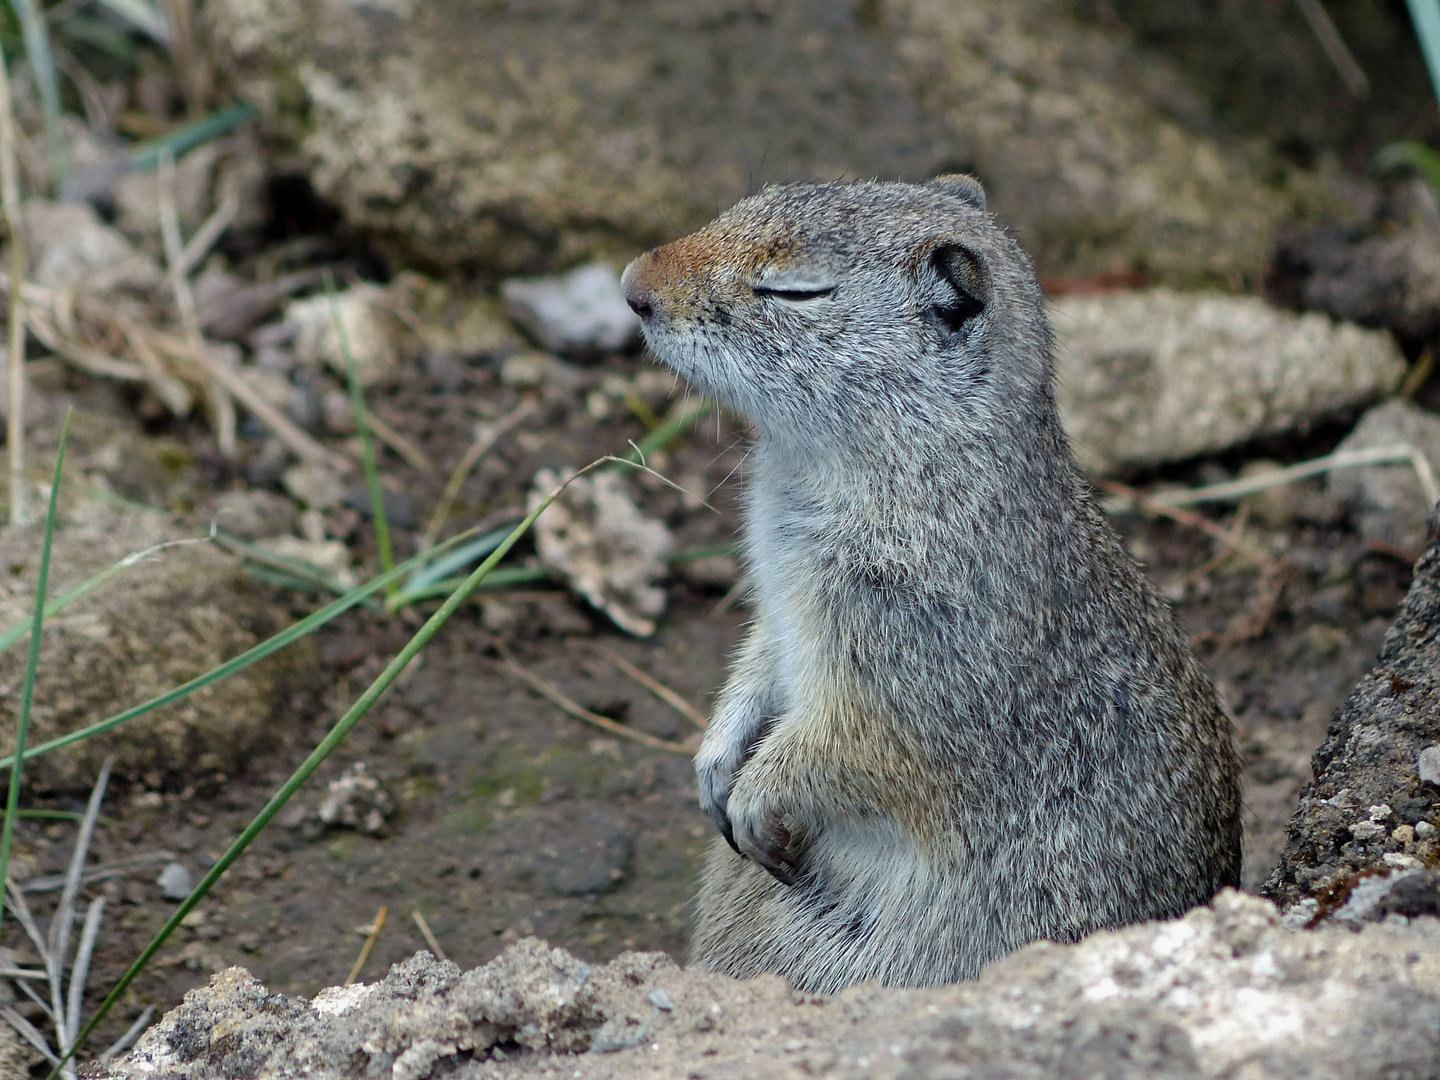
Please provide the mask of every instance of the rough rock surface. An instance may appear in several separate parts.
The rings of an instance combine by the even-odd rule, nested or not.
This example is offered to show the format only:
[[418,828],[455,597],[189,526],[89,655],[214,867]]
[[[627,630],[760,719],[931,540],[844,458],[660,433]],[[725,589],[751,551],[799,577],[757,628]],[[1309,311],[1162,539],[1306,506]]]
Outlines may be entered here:
[[1394,389],[1406,370],[1403,358],[1390,335],[1334,321],[1321,314],[1296,315],[1276,309],[1258,298],[1152,290],[1051,299],[1047,310],[1056,339],[1056,371],[1062,416],[1080,462],[1096,474],[1149,466],[1215,452],[1263,435],[1283,433],[1347,408],[1361,405]]
[[[210,545],[198,543],[172,548],[141,560],[45,623],[29,742],[34,745],[140,704],[220,664],[279,630],[272,605],[235,561]],[[114,753],[116,775],[155,782],[178,769],[232,772],[272,732],[275,707],[313,674],[314,651],[303,643],[160,710],[57,752],[26,762],[25,782],[43,789],[89,790],[105,756]],[[97,502],[85,502],[67,511],[54,537],[49,594],[52,598],[131,554],[187,534],[161,515],[119,511]],[[29,619],[42,534],[39,527],[0,529],[0,630]],[[13,731],[27,649],[23,641],[0,653],[0,730]]]
[[[1327,476],[1328,491],[1349,506],[1362,539],[1386,543],[1410,551],[1421,551],[1429,536],[1426,518],[1430,505],[1412,464],[1398,464],[1335,470]],[[1404,444],[1420,451],[1433,471],[1440,466],[1440,418],[1405,401],[1391,400],[1369,410],[1336,449],[1343,452]]]
[[1028,1078],[1328,1078],[1433,1077],[1440,1057],[1440,921],[1398,918],[1357,931],[1332,927],[1299,933],[1285,930],[1271,904],[1230,891],[1179,920],[1098,933],[1075,945],[1036,943],[989,967],[974,982],[923,991],[856,987],[833,998],[796,995],[774,975],[746,981],[679,968],[661,954],[627,954],[596,968],[531,938],[522,941],[491,963],[468,973],[421,952],[376,984],[326,989],[309,1002],[269,993],[242,969],[230,969],[191,993],[104,1075],[114,1080],[185,1080],[203,1077],[394,1077],[401,1080],[441,1077],[720,1078],[725,1077]]
[[1397,619],[1385,636],[1375,666],[1331,721],[1326,740],[1313,757],[1314,781],[1302,794],[1280,862],[1264,886],[1264,893],[1284,908],[1307,900],[1317,902],[1311,913],[1320,916],[1346,901],[1361,876],[1440,864],[1440,787],[1420,779],[1420,756],[1440,741],[1440,535],[1439,507],[1430,515],[1431,543],[1415,566],[1412,583]]
[[277,133],[300,148],[318,190],[404,261],[525,273],[574,265],[588,255],[630,257],[636,249],[689,231],[762,182],[787,179],[886,176],[921,179],[942,171],[973,170],[988,184],[996,209],[1021,235],[1047,273],[1081,274],[1133,268],[1167,278],[1223,280],[1263,270],[1278,223],[1316,211],[1342,212],[1318,182],[1255,146],[1224,142],[1205,106],[1162,61],[1138,58],[1119,31],[1078,22],[1067,0],[890,0],[839,5],[823,0],[573,0],[476,5],[463,0],[220,0],[206,6],[212,40],[249,99],[261,104]]
[[614,472],[600,471],[574,478],[548,469],[538,472],[527,500],[531,512],[565,479],[570,484],[535,524],[536,550],[545,566],[627,633],[643,638],[655,633],[655,619],[665,610],[666,592],[655,583],[666,576],[674,538],[663,521],[645,514],[629,495],[624,478]]

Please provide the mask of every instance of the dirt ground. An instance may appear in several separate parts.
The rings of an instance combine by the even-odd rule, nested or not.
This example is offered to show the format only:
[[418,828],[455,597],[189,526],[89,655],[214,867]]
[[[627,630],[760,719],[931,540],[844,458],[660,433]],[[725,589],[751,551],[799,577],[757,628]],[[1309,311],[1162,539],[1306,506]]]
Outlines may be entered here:
[[[627,949],[685,953],[688,900],[711,829],[699,811],[689,759],[612,737],[564,714],[503,669],[495,642],[587,708],[671,741],[693,735],[693,724],[619,671],[604,652],[611,649],[701,708],[708,708],[747,614],[725,583],[698,585],[681,578],[670,586],[670,607],[653,640],[631,639],[555,588],[496,594],[457,617],[241,861],[147,970],[105,1028],[115,1035],[148,1003],[166,1010],[214,971],[239,963],[276,991],[306,995],[345,979],[379,910],[388,916],[360,977],[373,978],[426,944],[412,913],[422,914],[448,957],[466,968],[483,963],[522,936],[536,934],[589,960],[606,960]],[[1202,655],[1235,716],[1246,763],[1246,886],[1255,889],[1271,867],[1329,718],[1369,663],[1409,579],[1405,559],[1369,551],[1344,527],[1294,523],[1276,530],[1248,523],[1246,536],[1285,561],[1285,585],[1256,638],[1215,644],[1214,636],[1235,638],[1267,585],[1255,567],[1213,562],[1216,541],[1185,525],[1118,511],[1111,518],[1174,606]],[[319,703],[276,718],[285,729],[282,749],[256,759],[244,775],[152,791],[113,786],[91,865],[169,849],[199,878],[325,730],[402,645],[419,622],[361,612],[347,615],[318,635],[325,679]],[[540,417],[502,442],[463,491],[458,523],[521,504],[527,479],[541,466],[578,465],[640,437],[645,429],[623,410],[598,421],[582,403],[605,374],[633,373],[649,363],[639,356],[579,370],[573,386],[549,392]],[[495,359],[417,365],[396,389],[374,400],[375,411],[447,465],[461,454],[474,420],[504,415],[520,392],[502,384]],[[657,481],[636,482],[644,506],[670,521],[681,547],[722,543],[733,536],[745,433],[732,420],[710,418],[650,463],[709,501],[698,509]],[[157,864],[91,889],[112,900],[91,985],[93,997],[115,980],[173,909],[156,884]],[[395,798],[397,811],[380,836],[323,828],[311,814],[328,782],[352,762],[363,762]],[[168,429],[193,447],[201,489],[275,482],[256,463],[222,464],[203,429]],[[43,873],[62,871],[69,856],[73,825],[27,821],[19,828],[17,853]],[[398,530],[397,550],[408,553],[440,485],[389,456],[384,473],[412,501],[411,527]],[[1321,453],[1344,432],[1339,428],[1293,446],[1261,448],[1270,458]],[[315,598],[276,589],[274,602],[296,615],[312,609]],[[369,545],[370,527],[354,511],[345,511],[359,547]],[[1214,479],[1224,463],[1169,477],[1185,483]],[[1233,523],[1233,510],[1212,510],[1214,520]],[[54,894],[31,899],[47,915]],[[4,942],[26,952],[11,925]],[[75,798],[37,804],[78,809]]]

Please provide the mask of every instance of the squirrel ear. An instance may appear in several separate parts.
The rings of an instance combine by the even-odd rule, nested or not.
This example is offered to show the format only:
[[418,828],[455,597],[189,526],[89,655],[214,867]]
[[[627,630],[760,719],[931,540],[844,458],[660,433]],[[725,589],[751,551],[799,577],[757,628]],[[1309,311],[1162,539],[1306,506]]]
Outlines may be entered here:
[[939,246],[931,253],[931,263],[938,275],[954,290],[954,300],[933,307],[933,314],[952,330],[957,330],[965,323],[983,311],[990,297],[991,290],[989,273],[979,256],[962,246],[952,243]]
[[987,210],[987,198],[981,182],[971,175],[957,173],[939,176],[928,182],[926,186],[954,196],[982,211]]

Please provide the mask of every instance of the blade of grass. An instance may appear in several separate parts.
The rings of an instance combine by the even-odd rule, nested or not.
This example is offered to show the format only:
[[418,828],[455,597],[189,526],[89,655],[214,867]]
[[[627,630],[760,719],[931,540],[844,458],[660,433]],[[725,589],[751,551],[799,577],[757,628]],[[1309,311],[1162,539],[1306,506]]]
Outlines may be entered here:
[[72,1044],[79,1031],[84,992],[106,899],[102,896],[93,901],[87,909],[80,941],[71,970],[68,992],[64,1039],[66,1047]]
[[[380,576],[352,590],[313,614],[214,669],[152,699],[92,725],[25,750],[23,759],[28,760],[94,736],[181,699],[276,652],[363,602],[372,595],[437,554],[469,536],[468,532],[457,535],[431,551],[417,556],[398,566],[389,574]],[[0,759],[0,769],[13,768],[16,759],[14,755]]]
[[28,493],[25,474],[25,335],[22,289],[25,260],[15,139],[16,129],[6,64],[0,52],[0,198],[10,243],[10,279],[8,305],[8,393],[7,452],[9,471],[9,516],[12,524],[23,525],[28,521]]
[[[126,569],[167,548],[190,544],[207,542],[207,538],[191,538],[162,543],[127,556],[78,585],[46,605],[43,618],[48,620],[76,600],[80,599]],[[12,627],[0,636],[0,652],[29,635],[32,625],[27,621]]]
[[64,1051],[68,1046],[66,1014],[63,1010],[62,979],[69,948],[69,937],[74,919],[75,902],[78,895],[94,827],[104,795],[114,759],[107,756],[88,801],[84,819],[78,832],[61,896],[51,923],[49,935],[49,960],[50,980],[54,1009],[61,1019],[57,1026],[60,1030],[58,1050]]
[[[47,585],[61,476],[73,409],[67,409],[62,426],[54,473],[49,498],[36,587],[36,594],[30,644],[22,687],[15,739],[16,749],[11,759],[23,763],[38,665]],[[0,828],[0,882],[8,882],[9,861],[23,768],[18,766],[11,770],[8,785],[5,817]],[[0,906],[0,921],[3,921],[3,906]]]
[[[558,486],[513,529],[505,541],[467,577],[465,581],[423,625],[293,773],[180,904],[103,1001],[67,1052],[66,1061],[86,1040],[189,912],[193,910],[232,864],[346,736],[418,654],[568,484],[569,480]],[[608,459],[600,459],[576,473],[582,476]],[[47,1080],[57,1077],[61,1066],[56,1066]]]
[[[327,298],[336,335],[345,363],[347,381],[354,418],[362,449],[362,458],[382,572],[389,572],[394,566],[390,531],[374,452],[374,448],[367,410],[355,370],[354,361],[344,324],[340,314],[333,275],[326,269],[324,278]],[[387,586],[387,594],[393,599],[398,587],[397,583]]]
[[455,573],[475,560],[489,554],[508,534],[509,528],[501,528],[488,533],[445,556],[436,560],[410,576],[405,585],[406,590],[428,586]]
[[354,983],[369,956],[386,920],[388,913],[388,906],[382,906],[379,910],[358,956],[343,985],[350,985]]
[[[387,612],[392,612],[409,604],[446,595],[464,581],[464,576],[455,576],[418,587],[407,588],[391,597],[386,603]],[[516,567],[498,569],[491,574],[486,582],[486,587],[497,587],[551,580],[549,572],[542,567]]]
[[30,59],[41,101],[50,162],[52,184],[57,187],[64,178],[66,170],[58,79],[44,19],[35,0],[11,0],[11,4],[20,22],[27,55]]
[[127,1049],[133,1044],[149,1023],[155,1012],[155,1005],[148,1005],[132,1025],[108,1048],[98,1056],[98,1062],[102,1068],[107,1067],[114,1058]]
[[475,439],[451,474],[423,534],[419,545],[421,549],[432,547],[438,538],[465,481],[481,459],[502,436],[535,413],[539,404],[535,398],[527,398],[517,408],[493,423],[478,425]]
[[1413,22],[1435,93],[1440,98],[1440,0],[1407,0],[1407,5]]
[[167,149],[177,159],[196,147],[228,133],[258,115],[254,107],[248,103],[242,102],[189,124],[160,138],[143,143],[134,149],[130,156],[131,168],[142,171],[154,168],[159,164],[162,155]]
[[135,28],[150,37],[157,43],[167,48],[171,45],[172,34],[170,24],[163,11],[144,0],[92,0]]

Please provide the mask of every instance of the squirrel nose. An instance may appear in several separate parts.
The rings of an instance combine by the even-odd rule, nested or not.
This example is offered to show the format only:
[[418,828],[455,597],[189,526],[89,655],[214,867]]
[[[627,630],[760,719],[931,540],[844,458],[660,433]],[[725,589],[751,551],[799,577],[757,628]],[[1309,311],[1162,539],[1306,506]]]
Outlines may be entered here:
[[626,268],[622,276],[621,283],[627,304],[634,313],[643,321],[650,319],[655,313],[653,292],[646,287],[643,264],[649,259],[649,255],[642,255],[631,262]]

